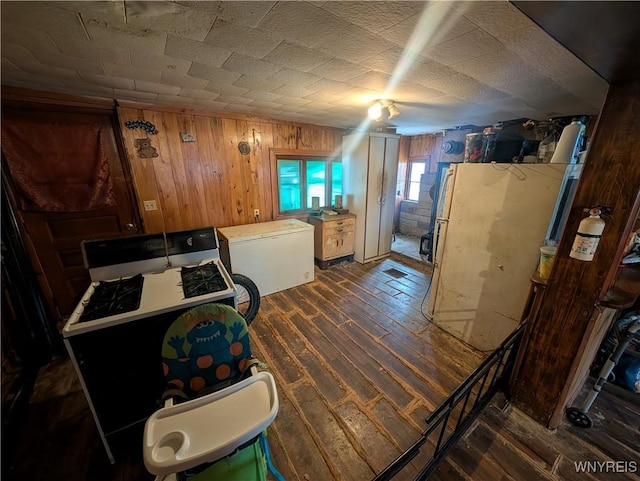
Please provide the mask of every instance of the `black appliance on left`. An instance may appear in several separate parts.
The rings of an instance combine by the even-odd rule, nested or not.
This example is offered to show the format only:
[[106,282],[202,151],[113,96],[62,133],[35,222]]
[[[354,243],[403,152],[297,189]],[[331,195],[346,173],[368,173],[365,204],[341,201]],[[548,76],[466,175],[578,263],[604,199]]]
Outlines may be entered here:
[[203,229],[102,240],[83,241],[81,248],[92,282],[62,330],[64,341],[80,380],[109,459],[114,463],[114,448],[119,447],[119,439],[134,438],[140,440],[145,420],[155,411],[164,388],[161,355],[162,342],[167,328],[181,314],[193,306],[211,302],[221,303],[237,307],[237,290],[219,257],[217,233],[213,226]]

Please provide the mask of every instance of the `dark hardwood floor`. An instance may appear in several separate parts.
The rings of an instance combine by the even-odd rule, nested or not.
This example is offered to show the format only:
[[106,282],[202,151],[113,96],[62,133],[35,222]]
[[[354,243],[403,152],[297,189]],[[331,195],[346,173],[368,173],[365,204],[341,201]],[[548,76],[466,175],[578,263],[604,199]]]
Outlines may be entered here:
[[[429,323],[421,313],[431,274],[424,264],[395,254],[388,259],[363,265],[351,262],[316,271],[316,281],[263,298],[261,309],[251,328],[253,351],[276,377],[281,408],[269,431],[269,440],[275,464],[288,481],[367,481],[416,440],[424,425],[424,419],[478,364],[484,356]],[[630,461],[640,459],[640,407],[604,391],[591,410],[596,426],[585,431],[565,423],[557,431],[549,431],[497,397],[434,475],[435,480],[549,480],[637,479],[637,474],[588,474],[575,472],[574,461]],[[151,480],[140,459],[141,436],[131,432],[119,450],[116,465],[109,465],[74,370],[67,359],[61,358],[42,368],[22,431],[9,462],[10,480]],[[421,455],[395,480],[412,479],[420,466]]]

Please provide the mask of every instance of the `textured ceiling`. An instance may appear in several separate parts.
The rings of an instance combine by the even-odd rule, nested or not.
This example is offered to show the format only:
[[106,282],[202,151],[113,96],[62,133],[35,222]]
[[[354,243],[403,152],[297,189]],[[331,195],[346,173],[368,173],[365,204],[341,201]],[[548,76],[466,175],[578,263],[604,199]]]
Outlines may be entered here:
[[165,2],[109,1],[102,2],[1,2],[2,84],[7,85],[111,98],[126,101],[246,115],[348,128],[359,126],[369,105],[373,99],[393,98],[402,114],[385,122],[404,134],[424,133],[466,124],[485,125],[518,118],[546,119],[553,116],[597,114],[607,90],[607,83],[508,2],[433,2],[347,1]]

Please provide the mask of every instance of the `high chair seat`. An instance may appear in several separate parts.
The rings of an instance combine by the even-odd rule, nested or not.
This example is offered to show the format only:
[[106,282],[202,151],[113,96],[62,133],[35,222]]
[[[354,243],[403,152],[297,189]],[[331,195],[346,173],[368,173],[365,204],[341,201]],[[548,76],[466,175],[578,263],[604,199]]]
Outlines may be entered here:
[[279,480],[283,480],[270,459],[266,430],[276,416],[279,406],[275,382],[271,373],[258,371],[255,365],[258,361],[252,355],[248,330],[244,318],[230,306],[212,303],[195,306],[176,319],[166,331],[162,348],[162,363],[167,389],[162,397],[166,402],[165,406],[150,416],[145,425],[143,444],[143,459],[148,471],[160,477],[176,475],[176,480],[205,481],[265,481],[267,469]]
[[145,465],[152,474],[163,476],[179,471],[183,471],[205,463],[213,462],[229,455],[264,431],[275,418],[278,410],[278,401],[275,383],[272,375],[267,372],[261,372],[246,379],[214,393],[179,404],[163,408],[156,412],[150,417],[145,426],[143,452]]

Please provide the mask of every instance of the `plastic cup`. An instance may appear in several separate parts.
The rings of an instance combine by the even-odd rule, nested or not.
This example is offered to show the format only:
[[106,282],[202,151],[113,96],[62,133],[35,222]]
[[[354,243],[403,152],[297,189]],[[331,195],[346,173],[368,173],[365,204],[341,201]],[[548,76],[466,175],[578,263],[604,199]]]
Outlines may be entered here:
[[556,253],[556,247],[542,246],[544,247],[540,247],[540,256],[539,269],[540,277],[544,279],[548,279],[552,268],[554,257]]

